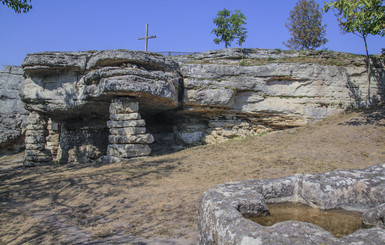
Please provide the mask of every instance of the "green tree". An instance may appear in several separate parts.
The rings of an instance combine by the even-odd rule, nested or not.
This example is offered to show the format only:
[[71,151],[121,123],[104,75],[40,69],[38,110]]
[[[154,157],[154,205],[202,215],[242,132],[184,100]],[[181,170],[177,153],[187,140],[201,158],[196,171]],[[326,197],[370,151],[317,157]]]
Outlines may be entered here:
[[326,34],[326,25],[322,25],[322,13],[319,9],[319,5],[313,0],[299,0],[294,8],[290,13],[290,16],[286,25],[290,32],[291,37],[288,41],[288,43],[282,43],[292,50],[313,50],[325,44],[328,40],[325,38]]
[[224,42],[226,48],[231,46],[231,42],[235,39],[238,39],[237,43],[240,47],[247,37],[247,32],[245,26],[247,24],[246,21],[247,20],[243,13],[239,10],[235,10],[235,13],[231,13],[228,9],[224,9],[218,12],[216,17],[213,21],[217,27],[211,31],[218,37],[213,40],[217,44]]
[[383,0],[336,0],[338,1],[325,2],[324,11],[327,12],[331,9],[337,11],[336,15],[338,19],[339,25],[343,33],[352,33],[362,38],[365,46],[366,56],[368,83],[368,93],[367,104],[370,105],[370,91],[371,69],[370,58],[368,49],[367,38],[369,34],[384,36],[385,34],[385,8]]
[[31,8],[32,10],[32,5],[28,4],[28,1],[31,2],[31,0],[0,0],[0,2],[8,7],[13,9],[16,13],[22,13],[20,12],[27,13]]

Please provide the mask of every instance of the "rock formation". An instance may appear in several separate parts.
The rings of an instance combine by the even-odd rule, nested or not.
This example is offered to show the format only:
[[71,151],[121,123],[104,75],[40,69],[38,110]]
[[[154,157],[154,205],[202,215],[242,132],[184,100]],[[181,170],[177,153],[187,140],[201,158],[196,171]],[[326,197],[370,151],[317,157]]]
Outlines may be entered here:
[[20,100],[19,93],[20,88],[24,80],[22,67],[14,66],[4,66],[0,73],[0,150],[0,154],[10,150],[18,150],[23,147],[26,121],[29,112],[24,109],[22,101]]
[[[329,172],[324,174],[300,175],[277,179],[257,180],[250,180],[221,184],[205,192],[201,197],[198,212],[198,224],[200,235],[200,244],[329,244],[385,244],[384,218],[385,188],[385,165],[378,165],[361,170],[341,171]],[[271,226],[263,226],[246,219],[242,215],[254,217],[263,216],[269,212],[266,203],[288,202],[298,202],[323,209],[343,208],[349,210],[364,211],[362,218],[365,223],[377,226],[370,229],[360,230],[339,239],[320,227],[306,222],[292,221],[281,222]]]
[[[226,49],[219,51],[210,51],[180,58],[181,66],[185,89],[184,106],[186,110],[205,114],[218,112],[219,118],[213,117],[210,121],[209,134],[204,138],[207,143],[218,141],[232,137],[258,133],[267,130],[300,126],[312,121],[321,119],[350,107],[360,107],[365,105],[368,89],[364,57],[356,55],[323,51],[298,52],[300,51]],[[384,67],[380,60],[374,60],[376,65],[373,71],[374,81],[370,89],[372,97],[371,101],[384,100]]]
[[[176,109],[180,104],[179,98],[182,85],[177,63],[160,55],[151,55],[141,52],[122,50],[95,52],[48,52],[29,55],[23,62],[23,66],[26,77],[21,94],[21,98],[26,104],[26,108],[33,112],[29,118],[27,133],[25,164],[30,166],[49,161],[55,161],[64,163],[92,161],[101,156],[105,156],[105,160],[110,161],[118,159],[148,155],[151,151],[149,145],[154,140],[151,134],[146,134],[146,122],[141,115],[157,113]],[[51,120],[51,131],[46,127]],[[38,134],[42,137],[32,140]]]
[[[374,77],[370,89],[367,84],[364,56],[320,51],[306,52],[252,49],[226,49],[178,57],[166,57],[156,54],[125,50],[92,51],[86,52],[47,52],[28,55],[23,64],[25,80],[20,96],[31,113],[27,136],[26,165],[35,165],[46,160],[61,162],[88,162],[104,156],[103,160],[110,161],[150,154],[151,150],[159,152],[195,145],[220,142],[234,137],[254,135],[267,131],[299,126],[328,116],[353,106],[357,107],[365,105],[369,89],[373,103],[384,99],[384,66],[379,58],[373,59]],[[44,136],[32,141],[38,133]]]

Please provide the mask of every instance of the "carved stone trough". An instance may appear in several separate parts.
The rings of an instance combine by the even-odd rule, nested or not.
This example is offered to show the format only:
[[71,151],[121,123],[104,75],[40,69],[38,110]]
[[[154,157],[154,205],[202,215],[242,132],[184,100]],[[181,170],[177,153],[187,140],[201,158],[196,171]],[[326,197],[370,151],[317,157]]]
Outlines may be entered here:
[[[361,170],[338,171],[321,174],[297,175],[279,179],[257,180],[250,180],[221,184],[205,192],[201,198],[198,213],[198,224],[201,244],[326,244],[385,244],[385,231],[384,227],[385,209],[385,164],[374,166]],[[337,238],[327,231],[316,225],[304,222],[294,221],[287,221],[266,227],[247,219],[242,215],[253,216],[264,215],[268,210],[266,203],[288,202],[298,202],[323,209],[331,209],[340,208],[363,212],[362,219],[364,223],[374,225],[374,228],[360,230],[341,238]]]

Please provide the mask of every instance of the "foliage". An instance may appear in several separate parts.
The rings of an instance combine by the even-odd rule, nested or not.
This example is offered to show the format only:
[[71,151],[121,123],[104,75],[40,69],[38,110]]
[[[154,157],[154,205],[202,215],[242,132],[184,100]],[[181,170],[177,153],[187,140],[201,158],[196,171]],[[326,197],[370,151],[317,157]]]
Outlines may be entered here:
[[218,37],[213,40],[217,44],[224,42],[226,48],[231,46],[231,42],[235,39],[238,39],[237,43],[240,47],[247,37],[247,32],[245,26],[247,24],[246,21],[247,20],[243,13],[239,10],[235,10],[235,13],[231,13],[228,9],[224,9],[218,12],[216,17],[213,21],[217,27],[211,31]]
[[28,1],[31,2],[31,0],[0,0],[0,2],[8,7],[13,9],[16,13],[21,13],[21,12],[25,13],[29,12],[30,9],[32,9],[32,5],[28,4]]
[[383,0],[351,0],[349,1],[339,0],[336,1],[326,2],[324,7],[324,11],[327,12],[331,9],[336,10],[340,28],[345,33],[352,33],[357,35],[365,39],[369,34],[378,35],[385,36],[385,8]]
[[290,32],[291,36],[287,43],[283,42],[287,47],[293,50],[313,50],[325,44],[328,40],[325,38],[326,34],[326,25],[322,25],[322,13],[319,9],[319,5],[313,0],[299,0],[296,5],[294,9],[290,12],[290,16],[286,25]]
[[337,1],[325,2],[324,11],[327,12],[331,9],[338,11],[336,15],[338,19],[339,25],[343,33],[352,33],[362,38],[364,42],[366,52],[368,76],[368,96],[367,103],[370,104],[370,85],[371,69],[367,41],[368,34],[384,36],[385,34],[385,8],[383,0],[352,0],[348,1],[340,0],[335,0]]

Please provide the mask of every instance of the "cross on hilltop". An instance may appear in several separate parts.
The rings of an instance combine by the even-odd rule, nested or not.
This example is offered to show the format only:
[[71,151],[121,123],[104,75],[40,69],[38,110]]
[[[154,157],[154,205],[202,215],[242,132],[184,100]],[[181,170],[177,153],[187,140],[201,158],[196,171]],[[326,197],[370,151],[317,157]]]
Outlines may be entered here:
[[139,37],[138,40],[142,40],[145,39],[145,52],[148,52],[148,39],[155,38],[157,37],[155,36],[148,36],[148,24],[146,24],[146,33],[145,37]]

